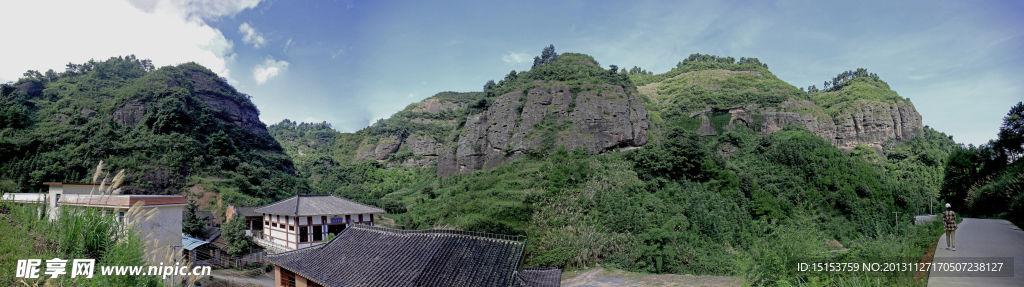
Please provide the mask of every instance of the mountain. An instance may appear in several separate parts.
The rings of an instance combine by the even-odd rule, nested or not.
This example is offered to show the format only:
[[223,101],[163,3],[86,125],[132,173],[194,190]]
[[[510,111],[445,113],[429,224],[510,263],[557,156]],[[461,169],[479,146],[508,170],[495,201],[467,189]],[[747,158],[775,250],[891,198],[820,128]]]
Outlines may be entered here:
[[[441,92],[354,133],[337,133],[326,123],[298,123],[286,120],[267,128],[296,163],[296,175],[307,180],[311,191],[338,195],[385,208],[396,222],[408,230],[437,227],[529,236],[524,266],[562,265],[572,269],[598,265],[654,273],[743,275],[763,283],[808,279],[781,267],[783,258],[806,258],[835,248],[857,246],[848,258],[868,260],[874,254],[917,257],[941,226],[892,226],[894,212],[901,212],[897,222],[909,222],[941,188],[946,160],[956,145],[949,136],[924,126],[911,101],[901,97],[876,75],[861,69],[840,73],[823,88],[797,88],[777,78],[757,59],[692,54],[667,73],[655,74],[640,69],[602,68],[593,57],[574,53],[556,54],[551,46],[536,58],[530,71],[514,71],[474,92]],[[895,285],[913,284],[908,279],[895,279]]]
[[[104,160],[107,170],[126,169],[134,193],[175,193],[205,190],[199,204],[261,205],[296,193],[329,193],[382,207],[404,229],[439,227],[528,236],[524,266],[607,267],[646,272],[745,276],[753,284],[811,281],[811,275],[794,272],[788,260],[821,256],[829,250],[849,248],[841,257],[852,262],[877,260],[881,253],[894,258],[919,258],[941,230],[941,224],[909,224],[941,189],[951,152],[958,147],[951,137],[925,126],[909,100],[899,96],[878,76],[861,69],[839,73],[822,87],[797,88],[777,78],[757,59],[693,54],[667,73],[655,74],[640,69],[602,68],[593,57],[574,53],[556,54],[549,45],[527,71],[513,71],[500,80],[485,83],[481,92],[442,92],[354,133],[338,133],[326,123],[298,123],[287,120],[264,128],[250,100],[207,69],[193,63],[156,69],[146,61],[128,57],[68,66],[66,73],[30,71],[16,83],[0,85],[0,191],[35,191],[43,181],[87,181],[97,161]],[[915,284],[910,274],[879,279],[901,286]]]
[[[696,131],[703,136],[715,136],[741,125],[767,135],[791,124],[800,125],[848,153],[858,145],[868,145],[881,153],[882,144],[891,139],[897,142],[906,141],[921,133],[923,127],[921,117],[909,100],[900,97],[876,76],[863,70],[843,73],[835,86],[825,91],[807,93],[778,79],[756,59],[742,58],[740,62],[727,58],[696,54],[678,64],[676,69],[657,75],[602,70],[591,56],[570,53],[561,55],[545,65],[530,71],[511,73],[494,86],[486,86],[484,92],[459,93],[445,92],[412,105],[370,129],[388,129],[387,125],[415,125],[425,127],[393,132],[384,131],[383,137],[363,139],[353,161],[377,160],[386,161],[394,153],[405,159],[403,165],[426,167],[436,163],[438,177],[445,177],[503,165],[527,154],[543,155],[562,145],[571,150],[579,146],[591,154],[640,147],[647,143],[650,129],[657,130],[664,126],[679,126]],[[620,81],[613,85],[602,80]],[[648,117],[648,110],[652,111],[653,121]],[[417,157],[408,158],[399,151]]]
[[210,70],[194,63],[156,68],[148,61],[129,56],[69,65],[63,73],[29,71],[18,82],[2,86],[0,122],[0,181],[14,190],[28,192],[40,190],[44,181],[91,182],[92,172],[101,159],[108,170],[126,169],[127,194],[181,194],[195,178],[212,177],[230,181],[240,196],[257,202],[283,197],[283,192],[295,190],[294,164],[258,118],[259,111],[246,95],[239,92]]

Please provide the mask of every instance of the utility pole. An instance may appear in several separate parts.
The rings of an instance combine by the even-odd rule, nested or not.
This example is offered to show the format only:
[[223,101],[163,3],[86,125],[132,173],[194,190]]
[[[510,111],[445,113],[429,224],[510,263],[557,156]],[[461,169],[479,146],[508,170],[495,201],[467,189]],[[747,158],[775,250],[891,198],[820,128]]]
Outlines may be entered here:
[[901,213],[899,212],[892,212],[896,214],[895,222],[893,223],[895,223],[894,227],[898,227],[898,213]]

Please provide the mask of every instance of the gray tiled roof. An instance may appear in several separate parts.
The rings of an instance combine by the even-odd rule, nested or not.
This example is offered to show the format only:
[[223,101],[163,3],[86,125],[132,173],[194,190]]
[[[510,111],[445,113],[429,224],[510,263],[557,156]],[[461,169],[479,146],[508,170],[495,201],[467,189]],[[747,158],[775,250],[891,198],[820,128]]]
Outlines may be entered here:
[[242,216],[243,217],[260,217],[263,215],[254,211],[256,209],[260,207],[237,207],[237,205],[234,209],[238,215]]
[[561,269],[557,267],[549,267],[545,268],[524,268],[518,272],[524,286],[539,287],[559,287],[561,278]]
[[511,236],[451,230],[417,230],[409,231],[362,225],[352,225],[330,242],[316,247],[271,255],[266,258],[279,266],[325,286],[524,286],[525,278],[516,273],[525,248],[525,238]]
[[299,195],[255,209],[255,212],[283,215],[300,216],[329,215],[354,214],[385,214],[384,210],[380,208],[360,203],[340,197],[329,195]]

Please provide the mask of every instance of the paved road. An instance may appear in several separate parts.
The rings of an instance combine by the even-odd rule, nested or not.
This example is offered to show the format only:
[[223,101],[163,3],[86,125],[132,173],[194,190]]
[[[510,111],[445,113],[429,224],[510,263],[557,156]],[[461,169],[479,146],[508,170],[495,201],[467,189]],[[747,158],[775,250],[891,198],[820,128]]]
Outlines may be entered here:
[[[1024,286],[1024,232],[1007,220],[966,218],[959,225],[955,235],[956,243],[956,251],[946,250],[946,238],[945,233],[940,237],[933,262],[956,260],[963,261],[965,257],[1012,257],[1013,265],[1013,277],[979,277],[977,271],[970,274],[966,272],[951,274],[934,271],[930,273],[928,286]],[[1010,267],[1004,263],[1004,268]]]

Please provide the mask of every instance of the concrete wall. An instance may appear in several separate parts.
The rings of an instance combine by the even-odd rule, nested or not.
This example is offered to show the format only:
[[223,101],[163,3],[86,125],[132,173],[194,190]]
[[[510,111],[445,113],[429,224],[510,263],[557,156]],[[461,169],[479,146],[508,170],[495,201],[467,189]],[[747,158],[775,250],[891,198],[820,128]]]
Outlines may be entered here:
[[70,194],[83,194],[98,193],[98,186],[89,184],[49,184],[48,195],[47,200],[51,218],[56,218],[58,214],[56,204],[58,197],[57,195]]
[[[156,263],[161,262],[169,262],[175,257],[180,255],[182,236],[182,226],[184,206],[178,205],[172,206],[144,207],[136,223],[136,228],[147,242],[147,252],[154,252],[155,256],[152,262]],[[146,214],[154,208],[158,210],[156,216],[152,219],[145,222],[141,215]],[[167,254],[171,254],[169,258]]]

